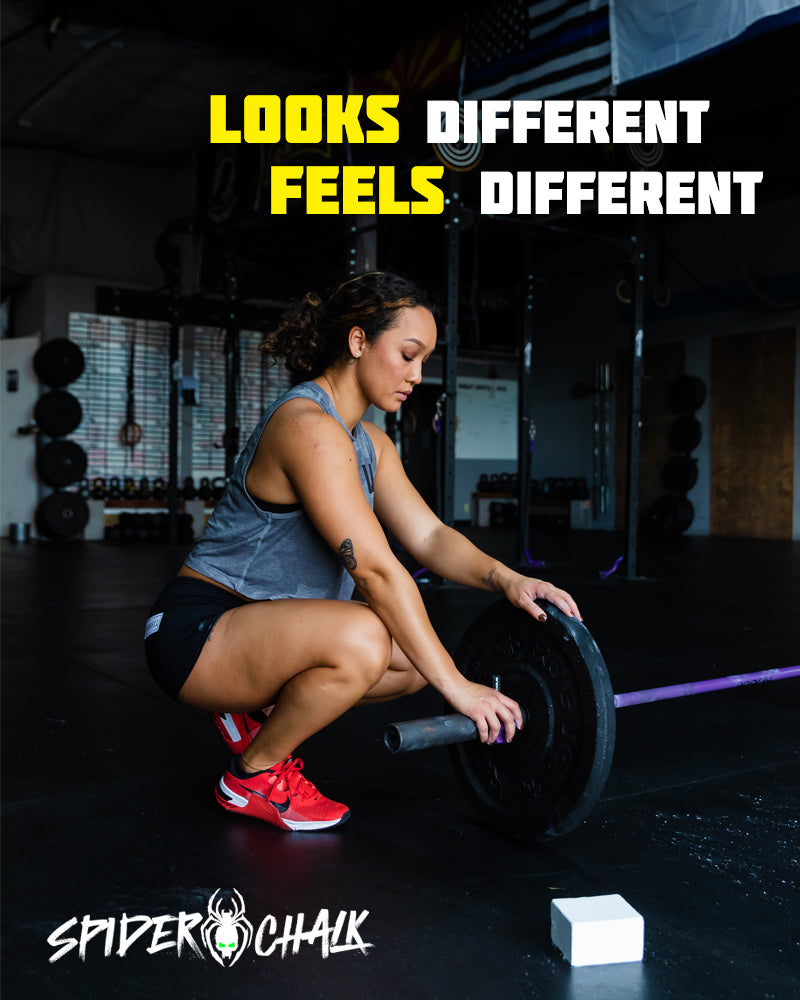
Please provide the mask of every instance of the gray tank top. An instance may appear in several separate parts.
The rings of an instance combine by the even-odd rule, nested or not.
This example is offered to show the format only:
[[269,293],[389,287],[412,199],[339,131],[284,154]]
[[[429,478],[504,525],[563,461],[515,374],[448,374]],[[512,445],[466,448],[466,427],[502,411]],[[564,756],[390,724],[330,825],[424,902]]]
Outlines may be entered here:
[[[305,382],[288,391],[266,410],[237,461],[234,471],[204,533],[185,561],[189,567],[251,599],[316,598],[348,600],[355,589],[351,577],[300,506],[262,509],[245,487],[245,477],[265,427],[278,408],[290,399],[307,398],[318,404],[323,411],[335,418],[349,431],[334,407],[330,397],[314,382]],[[352,436],[362,487],[369,504],[373,504],[376,458],[372,441],[362,425],[358,423]]]

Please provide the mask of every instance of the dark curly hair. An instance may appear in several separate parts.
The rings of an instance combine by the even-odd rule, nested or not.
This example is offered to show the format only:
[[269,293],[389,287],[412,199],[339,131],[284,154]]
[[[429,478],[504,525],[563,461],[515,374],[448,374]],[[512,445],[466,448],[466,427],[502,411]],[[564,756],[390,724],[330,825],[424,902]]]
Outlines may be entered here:
[[345,281],[323,299],[315,293],[309,293],[283,316],[277,328],[267,335],[260,348],[275,359],[283,358],[287,368],[296,382],[314,379],[343,357],[346,351],[349,332],[354,326],[362,327],[369,343],[375,342],[384,331],[397,323],[402,309],[421,306],[433,312],[434,308],[426,293],[412,281],[391,272],[366,272]]

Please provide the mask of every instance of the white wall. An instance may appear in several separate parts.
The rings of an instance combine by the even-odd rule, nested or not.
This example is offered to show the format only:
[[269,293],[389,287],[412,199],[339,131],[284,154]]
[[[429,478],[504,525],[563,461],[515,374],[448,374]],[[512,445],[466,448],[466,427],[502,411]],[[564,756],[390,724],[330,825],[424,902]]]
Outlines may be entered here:
[[[0,529],[4,537],[8,537],[10,524],[22,523],[30,525],[31,537],[34,535],[34,515],[38,500],[38,486],[35,466],[36,448],[35,436],[19,434],[18,429],[29,425],[33,417],[33,410],[39,395],[39,384],[33,368],[33,357],[40,344],[38,336],[0,340],[0,371],[2,375],[0,421]],[[12,370],[18,372],[18,390],[9,390],[9,374]]]

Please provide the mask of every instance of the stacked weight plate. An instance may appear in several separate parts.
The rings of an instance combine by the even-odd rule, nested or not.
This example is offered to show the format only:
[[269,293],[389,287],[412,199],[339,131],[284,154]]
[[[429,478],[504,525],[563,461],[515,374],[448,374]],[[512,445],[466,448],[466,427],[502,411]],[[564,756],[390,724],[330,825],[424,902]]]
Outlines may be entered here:
[[81,424],[82,410],[79,400],[63,388],[80,377],[84,369],[84,356],[79,346],[64,337],[45,342],[37,351],[32,362],[39,380],[49,389],[39,399],[34,410],[34,418],[40,434],[37,456],[37,472],[41,481],[54,490],[37,505],[36,524],[39,535],[52,539],[65,539],[80,534],[86,526],[89,515],[88,505],[82,495],[64,488],[83,480],[87,466],[87,457],[80,445],[66,438]]

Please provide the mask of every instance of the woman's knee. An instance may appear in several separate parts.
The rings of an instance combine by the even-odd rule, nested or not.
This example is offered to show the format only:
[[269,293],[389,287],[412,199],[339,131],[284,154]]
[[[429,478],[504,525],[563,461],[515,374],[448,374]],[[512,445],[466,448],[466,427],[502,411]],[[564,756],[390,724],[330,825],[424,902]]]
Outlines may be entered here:
[[340,638],[338,665],[350,672],[356,672],[370,686],[378,681],[388,668],[392,654],[392,640],[391,635],[382,620],[369,608],[359,609]]

